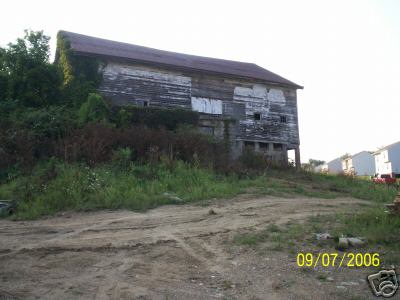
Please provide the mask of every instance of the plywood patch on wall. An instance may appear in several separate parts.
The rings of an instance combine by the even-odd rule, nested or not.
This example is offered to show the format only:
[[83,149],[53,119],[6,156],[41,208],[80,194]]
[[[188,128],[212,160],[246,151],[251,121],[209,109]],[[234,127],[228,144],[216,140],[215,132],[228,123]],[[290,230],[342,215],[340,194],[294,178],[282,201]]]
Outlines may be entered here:
[[191,101],[192,110],[199,112],[210,114],[216,114],[221,115],[222,113],[222,101],[217,99],[203,98],[197,97],[193,97],[192,96]]

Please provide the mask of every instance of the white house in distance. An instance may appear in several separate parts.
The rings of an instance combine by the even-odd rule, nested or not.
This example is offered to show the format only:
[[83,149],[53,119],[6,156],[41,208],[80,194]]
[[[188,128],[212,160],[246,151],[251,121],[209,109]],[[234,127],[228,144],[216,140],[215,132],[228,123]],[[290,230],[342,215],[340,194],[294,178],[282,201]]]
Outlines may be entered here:
[[394,177],[400,177],[400,141],[395,143],[394,143],[383,148],[379,150],[374,153],[376,168],[376,173],[381,174],[379,175],[386,174],[390,174]]
[[327,172],[332,174],[336,174],[344,172],[343,171],[342,164],[342,160],[339,156],[339,158],[337,158],[328,162],[327,165],[328,166],[324,168],[327,169]]
[[375,174],[375,162],[374,155],[370,152],[366,151],[362,151],[351,156],[347,157],[342,160],[342,166],[344,174],[353,174],[359,176],[370,176]]

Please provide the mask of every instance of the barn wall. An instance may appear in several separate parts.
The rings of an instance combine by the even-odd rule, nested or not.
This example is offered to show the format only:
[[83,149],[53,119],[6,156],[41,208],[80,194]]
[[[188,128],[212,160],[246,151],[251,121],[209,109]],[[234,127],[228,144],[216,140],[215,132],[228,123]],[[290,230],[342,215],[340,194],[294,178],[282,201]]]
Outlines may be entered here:
[[[235,79],[190,72],[186,72],[135,64],[130,64],[109,61],[103,69],[103,81],[99,89],[102,94],[112,100],[115,105],[132,104],[171,107],[179,107],[191,109],[206,114],[202,123],[209,123],[202,128],[206,132],[219,132],[223,120],[229,118],[238,121],[230,123],[229,133],[232,145],[236,145],[238,141],[251,141],[273,143],[280,143],[284,145],[283,151],[294,148],[299,145],[299,137],[296,92],[294,88],[281,87],[266,84],[255,81]],[[238,148],[243,146],[240,142]]]
[[138,66],[134,66],[118,63],[108,63],[103,70],[103,80],[99,89],[103,95],[111,99],[115,105],[137,104],[140,105],[147,102],[150,106],[169,106],[187,108],[191,108],[191,78],[172,71],[165,72],[155,69]]

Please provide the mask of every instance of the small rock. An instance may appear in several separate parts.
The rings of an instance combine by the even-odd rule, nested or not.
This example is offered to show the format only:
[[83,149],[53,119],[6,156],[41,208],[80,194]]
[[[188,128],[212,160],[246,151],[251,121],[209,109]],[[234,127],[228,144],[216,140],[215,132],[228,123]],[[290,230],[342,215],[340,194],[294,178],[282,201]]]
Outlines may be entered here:
[[210,215],[216,215],[217,213],[212,209],[210,209],[208,213]]
[[176,196],[171,196],[170,199],[175,201],[178,202],[182,202],[184,201],[180,198]]
[[342,289],[342,290],[347,288],[344,286],[339,286],[341,285],[335,287],[338,289]]
[[340,250],[344,250],[348,249],[349,245],[349,242],[347,238],[342,238],[344,237],[340,238],[339,239],[339,240],[337,248]]
[[319,240],[325,240],[330,239],[332,238],[330,234],[328,233],[317,233],[316,235],[316,239]]
[[352,246],[356,248],[362,247],[364,244],[364,242],[359,238],[347,238],[348,243]]
[[164,192],[163,195],[164,196],[171,200],[178,202],[182,202],[184,201],[180,198],[170,193],[166,192]]
[[341,282],[341,285],[344,286],[356,286],[360,284],[356,282],[355,282]]
[[330,281],[330,282],[334,281],[334,278],[332,277],[328,277],[327,276],[326,281]]

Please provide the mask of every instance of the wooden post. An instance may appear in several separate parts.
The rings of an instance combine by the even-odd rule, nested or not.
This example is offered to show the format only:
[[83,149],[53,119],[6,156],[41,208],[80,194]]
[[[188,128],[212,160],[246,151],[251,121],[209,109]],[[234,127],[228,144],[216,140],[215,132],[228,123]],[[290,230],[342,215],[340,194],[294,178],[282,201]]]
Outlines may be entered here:
[[282,163],[283,167],[288,167],[289,164],[288,159],[287,144],[283,144],[282,146],[283,156],[283,161]]
[[300,154],[300,150],[299,146],[296,146],[295,150],[294,148],[295,152],[295,163],[296,169],[300,169],[301,165]]

